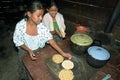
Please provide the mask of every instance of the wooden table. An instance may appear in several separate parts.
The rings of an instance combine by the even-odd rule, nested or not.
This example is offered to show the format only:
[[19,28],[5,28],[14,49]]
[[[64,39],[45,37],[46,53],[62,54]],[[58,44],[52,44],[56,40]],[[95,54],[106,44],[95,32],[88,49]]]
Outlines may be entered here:
[[[50,57],[54,54],[56,53],[55,49],[54,49],[50,46],[48,46],[44,48],[39,51],[37,51],[35,52],[36,56],[38,59],[36,61],[32,61],[28,55],[24,56],[23,59],[22,59],[25,66],[33,80],[59,80],[59,79],[52,75],[50,73],[47,66],[46,65],[45,60],[49,57]],[[70,40],[68,39],[66,39],[62,41],[57,44],[63,49],[67,47],[68,45],[69,47],[69,44]]]

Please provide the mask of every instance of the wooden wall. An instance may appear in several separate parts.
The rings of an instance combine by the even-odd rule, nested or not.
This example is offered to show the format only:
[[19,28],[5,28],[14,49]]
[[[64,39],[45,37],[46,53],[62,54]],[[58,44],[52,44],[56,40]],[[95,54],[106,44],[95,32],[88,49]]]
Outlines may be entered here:
[[[63,15],[65,19],[66,25],[68,26],[68,30],[66,31],[70,31],[71,34],[69,35],[73,34],[73,33],[75,29],[75,26],[78,24],[85,25],[96,30],[101,30],[103,31],[110,17],[115,6],[116,6],[117,0],[56,0],[58,4],[59,8],[59,10]],[[113,27],[113,32],[116,32],[118,29],[120,25],[120,19],[118,19],[116,23],[114,29]],[[73,31],[71,31],[72,29]]]

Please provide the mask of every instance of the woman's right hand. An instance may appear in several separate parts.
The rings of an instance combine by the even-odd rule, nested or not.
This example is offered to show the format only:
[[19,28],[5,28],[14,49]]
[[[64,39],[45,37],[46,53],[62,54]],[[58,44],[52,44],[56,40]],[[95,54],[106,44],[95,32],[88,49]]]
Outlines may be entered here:
[[62,37],[62,34],[57,30],[55,30],[57,34],[58,35],[60,36],[58,37]]
[[37,59],[34,53],[32,52],[34,51],[29,51],[29,55],[31,59],[32,60],[36,60]]
[[29,56],[30,56],[31,60],[36,60],[37,59],[35,55],[32,50],[27,47],[23,44],[23,45],[20,46],[21,48],[28,52]]

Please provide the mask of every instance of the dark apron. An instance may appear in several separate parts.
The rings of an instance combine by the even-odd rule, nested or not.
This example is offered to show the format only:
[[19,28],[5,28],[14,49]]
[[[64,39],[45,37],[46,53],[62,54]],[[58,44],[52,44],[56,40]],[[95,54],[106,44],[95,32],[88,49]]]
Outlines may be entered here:
[[[18,68],[19,74],[21,78],[22,79],[29,80],[30,76],[29,78],[29,74],[26,69],[23,63],[22,58],[24,56],[29,54],[25,51],[26,50],[20,49],[18,51]],[[36,52],[40,50],[41,48],[38,49],[33,51],[34,52]]]

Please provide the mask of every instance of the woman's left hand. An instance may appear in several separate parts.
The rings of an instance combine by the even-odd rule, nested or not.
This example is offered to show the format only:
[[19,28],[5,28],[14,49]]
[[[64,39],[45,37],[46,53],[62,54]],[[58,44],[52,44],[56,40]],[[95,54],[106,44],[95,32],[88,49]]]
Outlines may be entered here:
[[72,59],[72,55],[69,53],[64,53],[63,56],[69,58],[67,59]]

